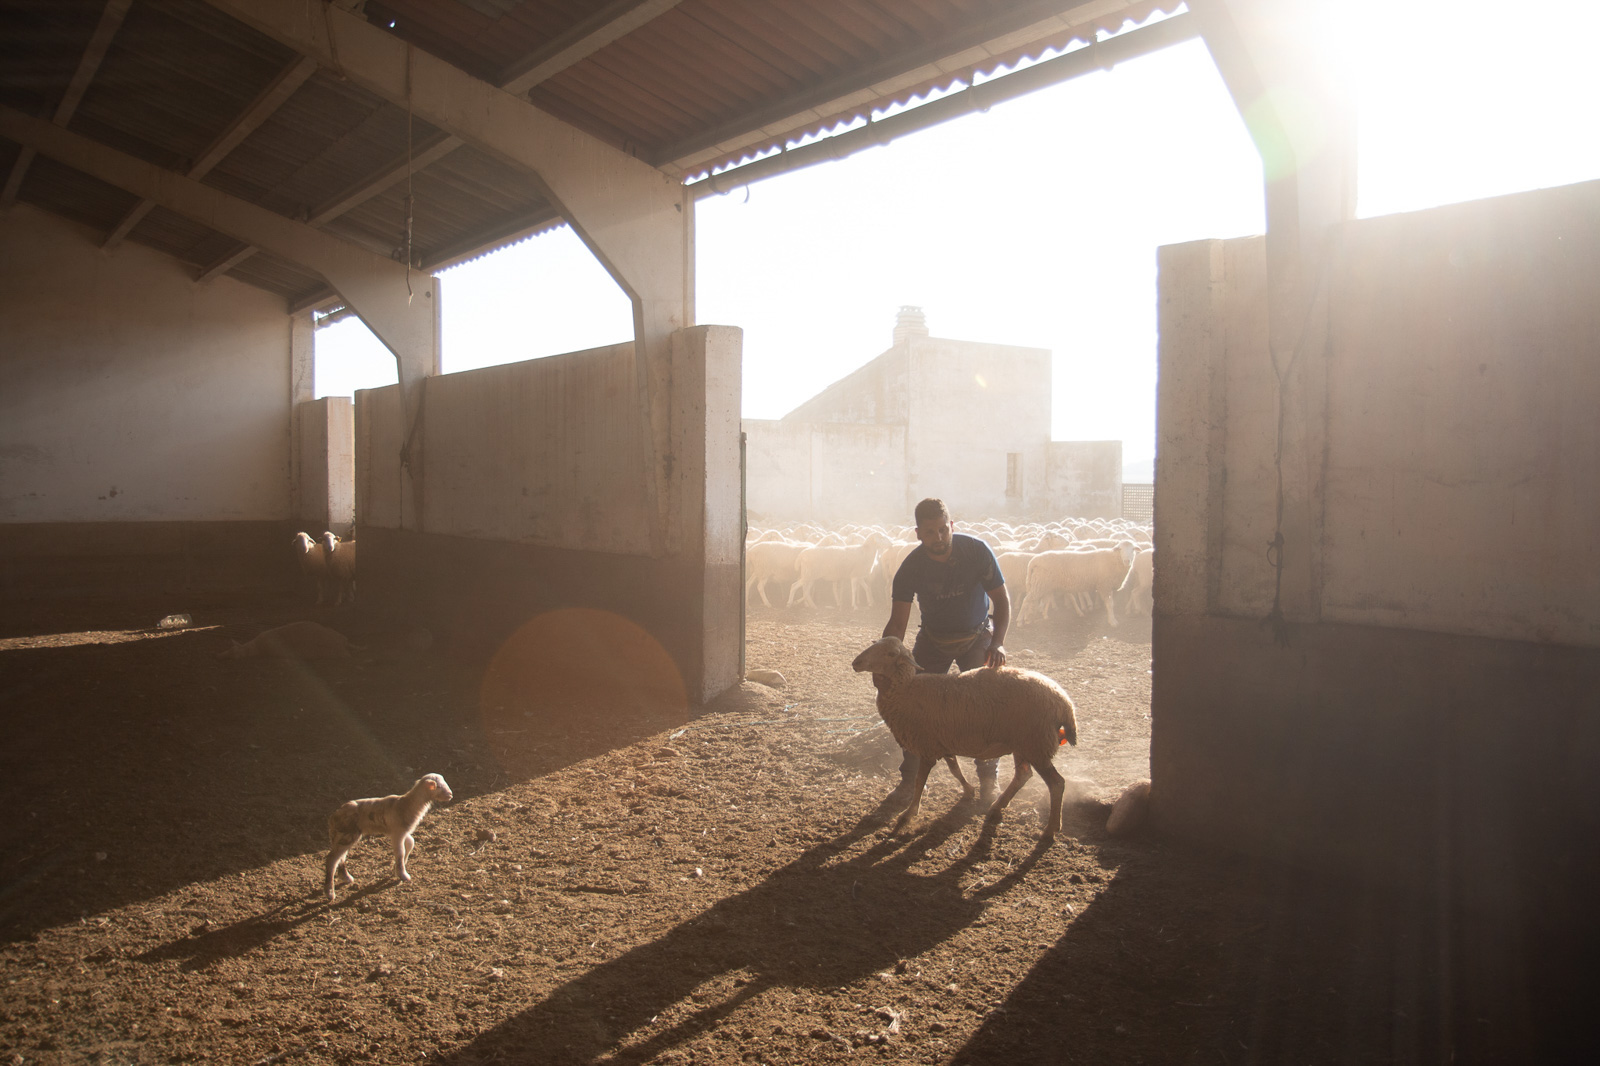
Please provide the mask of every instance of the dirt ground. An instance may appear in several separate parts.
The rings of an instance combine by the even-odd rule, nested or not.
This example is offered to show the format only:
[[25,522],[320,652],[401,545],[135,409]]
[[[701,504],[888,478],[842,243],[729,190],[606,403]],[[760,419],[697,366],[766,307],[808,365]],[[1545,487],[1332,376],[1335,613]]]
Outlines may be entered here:
[[[1436,916],[1405,900],[1156,840],[1108,841],[1105,800],[1149,771],[1150,622],[1066,621],[1012,632],[1011,662],[1056,677],[1077,701],[1080,741],[1056,760],[1073,787],[1064,836],[1036,847],[1046,793],[1036,778],[995,825],[937,770],[912,833],[892,836],[883,806],[897,756],[875,715],[871,682],[848,664],[882,627],[878,612],[750,610],[746,662],[786,674],[782,690],[749,683],[698,711],[614,692],[604,698],[485,684],[485,668],[348,612],[281,604],[192,604],[193,629],[148,629],[173,603],[138,602],[0,610],[0,693],[6,713],[0,756],[0,1063],[475,1063],[1142,1062],[1227,1063],[1435,1061],[1476,1057],[1472,1027],[1498,1021],[1491,1004],[1470,1018],[1440,988]],[[410,884],[395,882],[383,842],[363,841],[350,857],[357,883],[329,906],[320,895],[327,814],[344,799],[400,791],[425,772],[442,773],[456,794],[419,826]],[[215,653],[272,625],[304,616],[327,622],[362,645],[352,660],[218,661]]]

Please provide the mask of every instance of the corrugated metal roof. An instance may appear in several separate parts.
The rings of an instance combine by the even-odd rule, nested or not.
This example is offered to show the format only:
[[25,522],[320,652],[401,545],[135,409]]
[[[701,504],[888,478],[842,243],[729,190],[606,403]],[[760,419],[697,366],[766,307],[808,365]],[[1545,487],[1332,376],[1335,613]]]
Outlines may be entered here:
[[[1176,0],[643,0],[365,0],[339,0],[374,23],[484,80],[524,91],[534,105],[685,180],[940,90],[1176,5]],[[446,135],[331,71],[321,70],[272,98],[276,106],[198,179],[227,193],[391,256],[400,254],[406,217],[404,166]],[[133,0],[67,126],[69,130],[184,174],[282,78],[289,78],[301,57],[201,0]],[[413,177],[412,254],[420,264],[454,262],[557,221],[531,176],[477,150],[461,147],[430,157]],[[52,115],[61,104],[106,8],[106,0],[0,0],[0,103],[31,114]],[[17,197],[111,234],[137,204],[135,197],[47,160],[33,161]],[[242,250],[236,241],[205,226],[152,209],[127,235],[203,269]],[[227,272],[300,303],[321,284],[308,272],[256,252]],[[0,141],[0,162],[10,174],[17,146]]]

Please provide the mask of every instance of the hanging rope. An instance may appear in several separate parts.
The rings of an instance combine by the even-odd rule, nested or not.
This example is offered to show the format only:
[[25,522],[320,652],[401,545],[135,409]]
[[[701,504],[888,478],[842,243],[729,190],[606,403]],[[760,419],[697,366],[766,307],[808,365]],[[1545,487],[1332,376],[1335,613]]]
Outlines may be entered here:
[[1340,225],[1328,226],[1314,282],[1306,306],[1302,326],[1287,364],[1280,366],[1277,351],[1270,351],[1272,368],[1277,381],[1277,418],[1274,463],[1276,474],[1275,528],[1273,539],[1266,548],[1267,562],[1274,568],[1274,598],[1271,610],[1261,624],[1272,628],[1275,642],[1281,647],[1289,647],[1290,631],[1281,607],[1281,593],[1284,562],[1284,538],[1283,534],[1284,498],[1283,454],[1284,450],[1286,395],[1288,380],[1306,345],[1316,306],[1326,300],[1329,268],[1341,231]]

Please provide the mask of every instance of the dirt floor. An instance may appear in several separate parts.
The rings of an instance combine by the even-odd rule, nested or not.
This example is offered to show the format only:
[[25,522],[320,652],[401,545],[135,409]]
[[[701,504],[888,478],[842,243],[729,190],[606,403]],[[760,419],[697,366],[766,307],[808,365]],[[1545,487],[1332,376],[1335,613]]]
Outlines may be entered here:
[[[1035,779],[996,825],[937,770],[912,833],[892,836],[883,806],[897,756],[875,715],[871,682],[848,664],[882,629],[878,612],[750,610],[746,661],[787,675],[782,690],[747,683],[705,709],[485,683],[485,668],[346,612],[273,605],[192,605],[193,629],[147,629],[175,604],[144,602],[0,611],[0,694],[6,711],[0,770],[0,1063],[462,1063],[1153,1062],[1236,1063],[1442,1061],[1470,1050],[1474,1025],[1440,989],[1438,923],[1420,904],[1154,840],[1108,841],[1105,801],[1148,770],[1150,623],[1063,622],[1012,632],[1011,662],[1057,678],[1078,703],[1080,741],[1056,760],[1073,787],[1064,836],[1037,848],[1045,790]],[[419,826],[409,885],[393,881],[384,844],[366,840],[350,857],[357,883],[329,906],[320,895],[327,814],[345,799],[402,790],[427,771],[444,775],[456,796]],[[268,626],[310,616],[346,632],[362,646],[349,661],[218,661],[216,653]]]

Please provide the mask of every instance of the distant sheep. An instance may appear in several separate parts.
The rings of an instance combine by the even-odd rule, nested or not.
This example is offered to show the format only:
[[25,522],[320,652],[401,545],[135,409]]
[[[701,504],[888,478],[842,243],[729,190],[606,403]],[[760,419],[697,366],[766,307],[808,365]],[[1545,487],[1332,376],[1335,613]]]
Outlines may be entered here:
[[1125,837],[1134,835],[1143,827],[1148,817],[1150,802],[1151,783],[1147,778],[1133,783],[1126,787],[1114,804],[1106,824],[1106,834],[1115,837]]
[[310,580],[316,589],[316,602],[319,606],[324,603],[327,589],[324,554],[320,544],[307,533],[302,531],[296,534],[293,543],[295,552],[301,573]]
[[356,543],[352,540],[345,540],[328,531],[322,535],[322,548],[328,581],[333,593],[333,604],[337,606],[346,602],[354,602],[356,575]]
[[817,581],[831,581],[839,606],[843,605],[841,585],[848,582],[852,610],[857,608],[857,591],[864,593],[867,607],[875,606],[869,581],[880,549],[888,544],[888,538],[874,531],[860,546],[824,545],[814,546],[801,553],[797,560],[799,577],[791,587],[787,605],[792,606],[799,595],[808,607],[817,607],[811,592]]
[[1145,549],[1138,552],[1122,585],[1117,591],[1120,596],[1124,597],[1125,611],[1130,614],[1150,614],[1153,606],[1153,549]]
[[343,658],[350,658],[350,643],[343,634],[314,622],[298,621],[267,630],[245,643],[236,642],[229,648],[218,654],[218,659],[229,660],[260,658],[296,659],[301,660]]
[[1073,602],[1077,595],[1095,595],[1104,601],[1109,625],[1117,625],[1111,594],[1123,585],[1138,551],[1130,542],[1124,542],[1115,547],[1088,551],[1052,551],[1040,553],[1029,563],[1026,593],[1019,614],[1019,621],[1027,621],[1035,617],[1048,618],[1050,605],[1058,593]]
[[1042,674],[1006,667],[999,670],[982,667],[959,674],[918,673],[914,658],[899,638],[886,637],[869,646],[852,663],[855,671],[873,673],[879,713],[900,746],[918,757],[919,763],[910,804],[894,828],[901,831],[916,816],[928,774],[941,759],[959,756],[988,759],[1011,753],[1015,769],[1011,782],[997,800],[990,817],[995,819],[1036,769],[1049,788],[1053,805],[1040,840],[1049,841],[1060,830],[1065,781],[1051,763],[1059,745],[1077,742],[1074,704],[1060,686]]
[[769,607],[773,606],[767,595],[766,588],[769,583],[778,582],[781,588],[791,586],[799,575],[797,560],[801,552],[811,547],[807,544],[779,539],[754,542],[746,550],[746,571],[747,579],[745,594],[747,601],[752,588],[758,593],[763,604]]
[[344,885],[354,884],[354,879],[345,866],[346,856],[363,835],[383,835],[389,838],[395,858],[395,876],[399,881],[409,882],[411,877],[406,867],[407,858],[414,846],[412,834],[435,802],[447,803],[454,797],[442,775],[430,773],[417,780],[405,794],[348,801],[331,814],[328,821],[331,850],[325,862],[325,890],[328,901],[335,899],[335,876],[340,873]]

